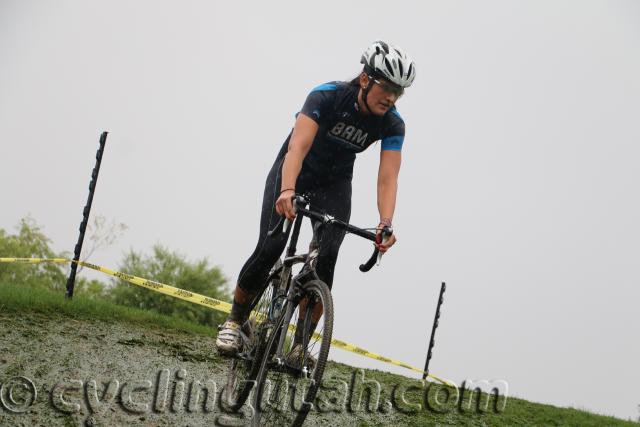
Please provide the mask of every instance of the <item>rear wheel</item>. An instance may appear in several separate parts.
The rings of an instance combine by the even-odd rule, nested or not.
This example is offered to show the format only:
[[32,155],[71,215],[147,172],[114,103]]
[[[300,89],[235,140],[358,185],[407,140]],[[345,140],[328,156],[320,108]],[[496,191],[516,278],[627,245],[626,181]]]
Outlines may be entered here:
[[[311,280],[303,285],[303,296],[297,301],[288,302],[295,309],[286,311],[278,320],[269,336],[256,380],[256,387],[253,397],[253,426],[301,426],[312,408],[323,375],[329,352],[333,325],[333,303],[329,287],[321,280]],[[278,352],[278,346],[282,342],[282,351]]]

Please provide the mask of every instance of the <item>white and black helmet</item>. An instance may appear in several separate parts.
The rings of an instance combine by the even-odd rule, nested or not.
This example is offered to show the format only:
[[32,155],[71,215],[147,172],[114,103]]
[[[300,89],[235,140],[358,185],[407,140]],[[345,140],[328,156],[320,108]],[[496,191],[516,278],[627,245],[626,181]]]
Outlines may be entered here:
[[361,57],[361,62],[365,67],[365,71],[381,77],[403,88],[409,87],[415,79],[416,72],[414,62],[400,48],[381,41],[376,41],[368,47]]

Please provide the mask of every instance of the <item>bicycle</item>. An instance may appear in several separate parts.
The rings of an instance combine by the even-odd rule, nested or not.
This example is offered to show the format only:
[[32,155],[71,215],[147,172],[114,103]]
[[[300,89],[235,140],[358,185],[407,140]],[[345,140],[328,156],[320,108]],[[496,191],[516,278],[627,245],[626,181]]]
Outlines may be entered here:
[[[319,245],[324,227],[333,226],[375,242],[376,234],[336,219],[327,214],[308,210],[309,198],[303,195],[295,195],[293,199],[296,215],[284,259],[277,262],[271,270],[262,293],[254,298],[250,319],[242,326],[240,353],[232,360],[224,392],[228,408],[237,412],[243,406],[254,386],[252,425],[284,425],[301,426],[311,409],[323,375],[330,347],[333,325],[333,303],[330,290],[327,285],[318,278],[315,268],[320,249]],[[313,236],[308,253],[295,255],[302,220],[305,216],[315,222]],[[296,393],[301,379],[310,384],[302,390],[303,396],[299,409],[294,410],[295,395],[289,398],[290,388]],[[359,267],[362,272],[369,271],[380,259],[381,255],[376,247],[368,261]],[[282,217],[274,229],[268,232],[269,237],[283,232],[289,232],[290,221]],[[296,276],[292,278],[292,267],[302,262],[303,267]],[[393,232],[390,227],[383,227],[382,238],[387,239]],[[275,391],[276,402],[269,401]],[[293,420],[282,420],[290,415]],[[293,388],[289,382],[289,378],[293,380]]]

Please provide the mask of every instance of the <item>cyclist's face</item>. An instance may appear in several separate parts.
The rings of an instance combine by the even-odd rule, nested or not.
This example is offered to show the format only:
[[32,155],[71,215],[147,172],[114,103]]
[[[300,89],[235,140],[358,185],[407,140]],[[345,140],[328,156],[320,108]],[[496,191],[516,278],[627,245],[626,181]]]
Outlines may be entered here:
[[372,78],[370,82],[370,88],[367,97],[367,103],[373,114],[380,116],[384,115],[397,101],[402,94],[402,89],[383,79],[377,78]]

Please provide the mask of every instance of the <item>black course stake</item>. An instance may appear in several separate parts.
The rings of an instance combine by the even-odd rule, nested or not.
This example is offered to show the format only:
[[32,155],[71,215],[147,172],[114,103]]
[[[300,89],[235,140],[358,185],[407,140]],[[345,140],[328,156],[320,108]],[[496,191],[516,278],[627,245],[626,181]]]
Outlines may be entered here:
[[427,356],[423,375],[422,379],[425,380],[428,374],[429,363],[432,356],[432,350],[434,346],[435,342],[434,340],[436,328],[438,327],[440,314],[440,309],[443,302],[443,295],[446,289],[445,282],[442,282],[441,289],[440,288],[439,298],[432,328],[430,341]]
[[75,247],[73,262],[71,265],[71,269],[66,288],[66,298],[72,298],[74,289],[77,266],[77,261],[79,261],[86,229],[88,223],[91,207],[99,172],[104,149],[108,132],[104,131],[101,135],[98,150],[96,154],[96,164],[93,170],[91,180],[89,187],[89,194],[88,199],[83,211],[83,218],[79,230],[80,232],[78,241]]

